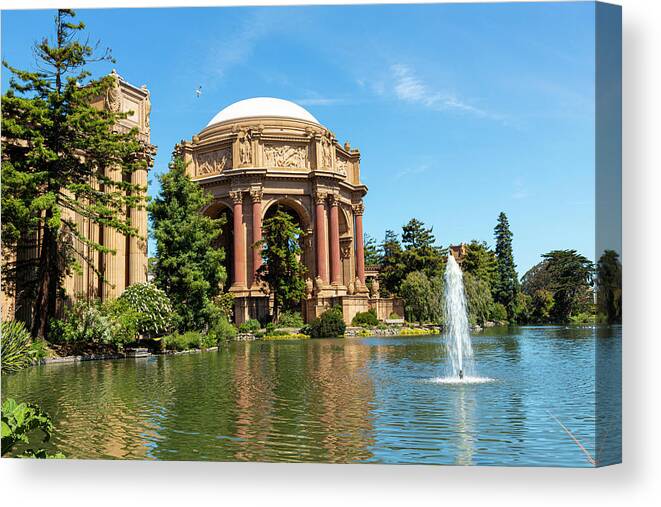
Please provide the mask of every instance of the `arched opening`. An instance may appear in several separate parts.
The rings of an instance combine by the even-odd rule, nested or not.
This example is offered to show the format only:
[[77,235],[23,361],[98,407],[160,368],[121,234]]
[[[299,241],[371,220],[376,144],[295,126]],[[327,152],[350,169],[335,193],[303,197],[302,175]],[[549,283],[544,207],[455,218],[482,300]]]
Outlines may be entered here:
[[277,211],[279,210],[283,211],[289,215],[297,226],[302,232],[298,239],[302,251],[300,260],[303,265],[307,267],[307,255],[309,255],[306,251],[305,233],[306,229],[305,222],[298,210],[286,201],[277,201],[268,207],[264,215],[264,221],[265,221],[274,216]]
[[[309,228],[309,216],[304,208],[298,203],[287,200],[279,200],[270,204],[266,209],[263,216],[263,223],[274,216],[278,211],[282,211],[291,217],[292,220],[301,231],[301,233],[298,238],[298,242],[301,249],[301,253],[299,259],[300,263],[305,267],[305,272],[304,277],[312,276],[309,265],[309,263],[312,259],[311,244],[311,238],[308,234]],[[297,311],[303,311],[299,304]]]
[[215,202],[204,211],[206,215],[214,219],[223,220],[222,231],[214,246],[223,249],[225,253],[224,266],[226,273],[226,281],[224,286],[224,290],[228,289],[234,281],[233,264],[234,259],[233,244],[233,214],[231,208],[223,203],[219,202]]

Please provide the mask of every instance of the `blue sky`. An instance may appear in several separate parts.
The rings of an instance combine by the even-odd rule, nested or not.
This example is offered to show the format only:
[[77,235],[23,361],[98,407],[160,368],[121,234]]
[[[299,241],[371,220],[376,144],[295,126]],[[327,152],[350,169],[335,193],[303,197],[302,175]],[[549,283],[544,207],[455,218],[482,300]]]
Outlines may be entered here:
[[[380,241],[387,227],[398,231],[413,216],[433,226],[438,244],[445,245],[477,239],[493,244],[493,229],[499,211],[506,211],[514,236],[514,252],[520,276],[537,262],[541,254],[552,249],[573,248],[594,259],[595,76],[594,3],[537,4],[464,4],[318,7],[78,10],[78,17],[86,23],[91,37],[112,48],[119,74],[135,85],[147,84],[152,94],[152,141],[159,149],[151,179],[150,195],[158,191],[155,175],[166,170],[174,143],[198,133],[219,110],[237,100],[253,96],[272,96],[293,100],[304,106],[339,138],[362,150],[362,178],[369,188],[366,201],[365,230]],[[6,11],[2,13],[2,57],[17,67],[31,67],[34,61],[30,47],[43,34],[52,32],[53,11]],[[96,63],[92,69],[97,75],[110,71],[113,65]],[[2,73],[3,92],[8,82],[7,72]],[[194,95],[199,84],[203,96]]]

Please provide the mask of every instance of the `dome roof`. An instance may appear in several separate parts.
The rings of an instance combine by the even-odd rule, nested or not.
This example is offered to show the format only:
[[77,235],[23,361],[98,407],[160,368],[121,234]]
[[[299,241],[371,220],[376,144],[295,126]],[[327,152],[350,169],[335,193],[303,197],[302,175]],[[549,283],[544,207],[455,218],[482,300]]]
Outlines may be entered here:
[[298,119],[319,124],[318,120],[305,109],[293,102],[281,99],[268,97],[257,97],[238,101],[226,107],[216,114],[207,125],[207,127],[219,123],[246,118],[259,117],[278,117]]

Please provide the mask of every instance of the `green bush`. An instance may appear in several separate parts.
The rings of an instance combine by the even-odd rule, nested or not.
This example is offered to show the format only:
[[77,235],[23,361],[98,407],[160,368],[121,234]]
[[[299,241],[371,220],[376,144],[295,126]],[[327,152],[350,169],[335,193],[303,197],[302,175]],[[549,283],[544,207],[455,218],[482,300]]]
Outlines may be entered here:
[[175,333],[164,337],[163,339],[166,349],[180,351],[194,349],[199,349],[203,344],[208,342],[202,333],[195,331],[191,331],[184,333]]
[[291,334],[289,333],[284,333],[280,334],[267,335],[263,337],[264,340],[268,341],[272,341],[301,340],[310,339],[308,335],[300,333],[295,333]]
[[138,337],[140,324],[142,317],[141,312],[137,311],[126,299],[110,300],[102,304],[100,308],[101,314],[107,318],[110,328],[110,344],[121,350],[124,345],[135,341]]
[[138,333],[148,335],[159,335],[169,331],[173,323],[173,309],[167,294],[153,284],[149,283],[139,283],[131,285],[124,290],[119,300],[127,302],[130,307],[138,313]]
[[494,303],[491,308],[490,314],[492,320],[497,321],[507,321],[507,309],[503,304],[499,303]]
[[219,317],[211,328],[209,329],[208,334],[212,337],[216,344],[222,341],[228,341],[233,339],[236,337],[237,331],[236,327],[228,321],[227,317]]
[[399,320],[403,318],[403,317],[398,314],[394,311],[390,313],[389,318],[391,320]]
[[17,371],[30,365],[33,359],[31,336],[22,322],[12,320],[1,323],[1,338],[0,351],[1,369],[2,373],[7,373]]
[[255,319],[250,319],[242,323],[239,327],[239,331],[242,333],[253,333],[261,329],[261,325],[259,321]]
[[267,323],[265,327],[266,333],[267,335],[271,334],[275,331],[276,327],[276,326],[274,323],[270,322],[268,323]]
[[[2,430],[1,435],[0,454],[4,456],[9,454],[17,444],[30,445],[29,436],[33,435],[36,430],[42,431],[44,443],[50,439],[53,429],[53,424],[47,414],[34,404],[18,403],[13,399],[9,398],[2,403],[1,412],[1,422]],[[63,454],[48,455],[44,449],[28,449],[17,457],[38,458],[65,458]]]
[[366,312],[360,312],[356,313],[352,320],[352,326],[361,326],[368,327],[377,326],[379,323],[379,321],[376,314],[376,310],[373,308]]
[[316,319],[302,330],[305,334],[309,334],[313,338],[331,338],[343,336],[346,329],[346,324],[344,323],[342,309],[338,307],[335,307],[324,312],[320,317]]
[[221,315],[225,317],[229,321],[233,311],[234,305],[234,296],[231,292],[226,292],[216,296],[213,300],[214,304],[218,309]]
[[110,344],[112,339],[110,322],[107,316],[102,313],[97,303],[80,299],[64,312],[62,320],[52,320],[48,337],[50,342],[66,345],[76,350],[83,346],[90,344]]
[[277,321],[277,325],[281,327],[295,328],[299,328],[303,327],[304,323],[302,316],[299,312],[289,311],[285,311],[280,314]]

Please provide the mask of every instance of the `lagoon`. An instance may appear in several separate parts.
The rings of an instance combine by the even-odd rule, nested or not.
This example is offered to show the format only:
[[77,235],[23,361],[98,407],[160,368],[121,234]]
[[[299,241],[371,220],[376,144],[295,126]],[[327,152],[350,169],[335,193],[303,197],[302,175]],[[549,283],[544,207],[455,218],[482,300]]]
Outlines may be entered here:
[[[595,443],[597,426],[615,440],[621,435],[620,390],[621,327],[544,326],[492,328],[472,336],[477,375],[489,381],[467,384],[438,382],[449,372],[449,361],[442,336],[356,338],[275,342],[233,342],[211,352],[107,361],[43,365],[2,377],[2,397],[38,403],[52,417],[56,430],[46,448],[63,452],[68,458],[175,460],[493,465],[592,466],[588,455],[598,458],[600,465],[621,460],[618,447]],[[595,374],[596,362],[603,366],[604,375]],[[586,448],[582,451],[569,432]]]

